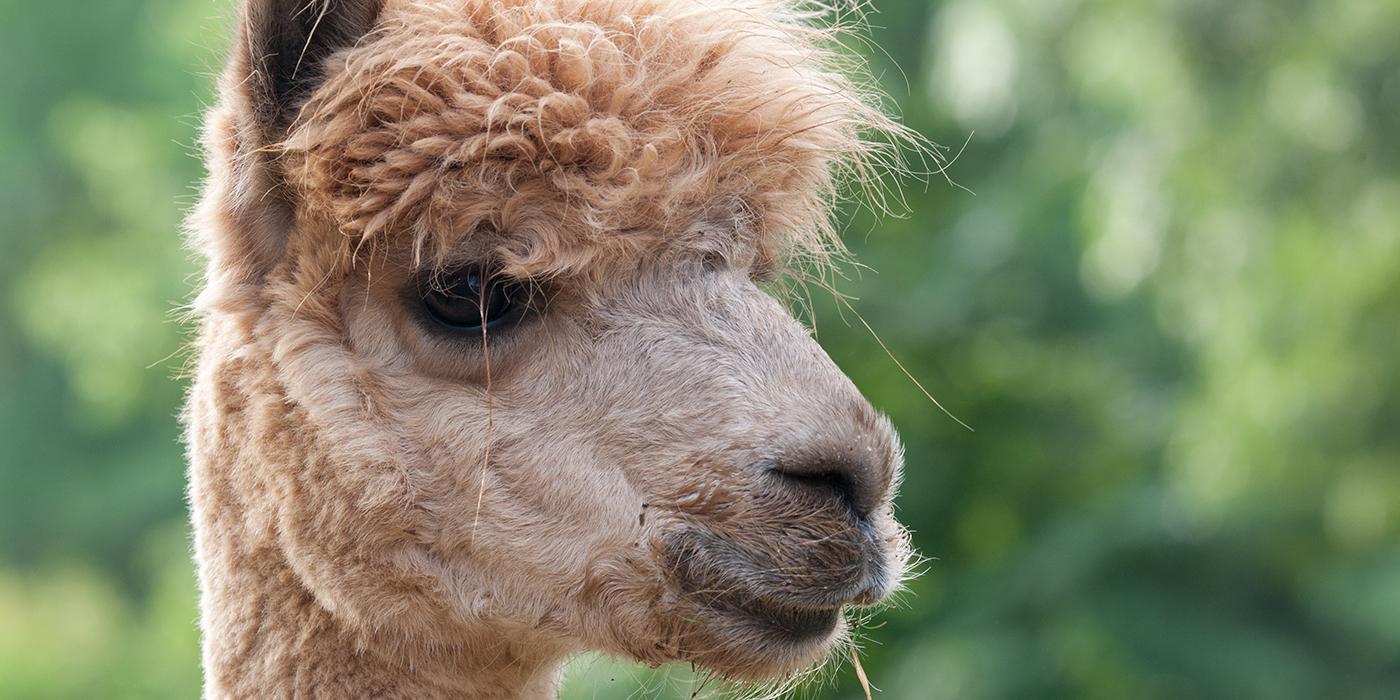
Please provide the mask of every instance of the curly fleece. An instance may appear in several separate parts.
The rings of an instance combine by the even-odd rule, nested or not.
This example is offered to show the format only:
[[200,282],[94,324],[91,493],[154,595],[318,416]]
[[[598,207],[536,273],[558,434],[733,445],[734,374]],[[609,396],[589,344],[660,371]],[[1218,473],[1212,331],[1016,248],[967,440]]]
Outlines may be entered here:
[[834,30],[816,28],[788,3],[759,0],[691,2],[672,0],[474,0],[447,4],[411,4],[391,10],[376,32],[330,61],[329,78],[311,97],[282,147],[289,180],[313,208],[330,213],[341,232],[363,242],[389,231],[411,231],[420,255],[442,255],[484,225],[506,234],[517,244],[499,252],[505,262],[538,273],[577,272],[620,250],[649,251],[718,208],[753,234],[765,262],[779,262],[794,254],[822,258],[838,244],[829,217],[846,169],[860,173],[887,154],[868,133],[901,131],[843,72],[833,46]]

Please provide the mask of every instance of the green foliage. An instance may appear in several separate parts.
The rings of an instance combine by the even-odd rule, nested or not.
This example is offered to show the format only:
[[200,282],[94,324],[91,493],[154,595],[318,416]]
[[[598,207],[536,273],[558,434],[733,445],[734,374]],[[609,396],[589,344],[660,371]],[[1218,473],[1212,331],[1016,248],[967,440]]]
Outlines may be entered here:
[[0,662],[0,698],[22,700],[38,698],[108,698],[115,699],[184,698],[197,696],[200,683],[198,636],[192,592],[195,582],[186,554],[184,524],[174,523],[150,534],[139,557],[146,592],[138,602],[114,586],[110,578],[79,564],[0,574]]
[[[881,51],[862,47],[913,128],[962,152],[947,174],[976,196],[941,179],[904,183],[909,215],[893,220],[851,210],[849,237],[862,264],[838,285],[898,358],[976,433],[964,430],[924,399],[848,311],[814,289],[816,327],[827,349],[903,432],[909,456],[900,510],[929,561],[907,595],[864,633],[863,665],[887,697],[1395,697],[1400,691],[1400,303],[1400,1],[1370,0],[1131,3],[1114,0],[880,2],[870,18]],[[179,217],[200,174],[191,147],[228,25],[225,3],[168,0],[32,3],[4,0],[0,41],[15,57],[0,74],[0,204],[0,445],[0,698],[193,697],[199,688],[196,616],[185,532],[178,424],[181,327],[172,319],[197,269],[178,242]],[[687,697],[698,683],[679,668],[662,674],[590,658],[576,663],[565,697]],[[812,696],[857,698],[860,689],[848,664]]]

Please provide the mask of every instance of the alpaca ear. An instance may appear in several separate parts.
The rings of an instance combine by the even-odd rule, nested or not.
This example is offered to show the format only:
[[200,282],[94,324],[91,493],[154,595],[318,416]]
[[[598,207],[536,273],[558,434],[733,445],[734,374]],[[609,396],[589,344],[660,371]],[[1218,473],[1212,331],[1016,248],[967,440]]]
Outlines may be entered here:
[[236,283],[260,283],[284,255],[293,223],[293,205],[272,146],[284,140],[299,110],[325,77],[326,61],[337,50],[352,46],[373,29],[385,0],[242,0],[236,37],[221,86],[221,107],[212,114],[205,136],[212,177],[198,216],[205,223],[200,233],[214,272]]
[[335,51],[353,45],[372,29],[382,9],[383,0],[243,0],[233,65],[241,74],[241,86],[258,124],[270,139],[280,138],[302,105],[324,77],[324,61]]

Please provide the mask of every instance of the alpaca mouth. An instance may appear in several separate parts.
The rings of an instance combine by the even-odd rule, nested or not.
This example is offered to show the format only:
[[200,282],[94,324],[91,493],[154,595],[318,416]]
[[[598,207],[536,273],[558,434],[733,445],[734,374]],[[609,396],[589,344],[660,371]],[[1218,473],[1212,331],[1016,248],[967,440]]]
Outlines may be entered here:
[[672,536],[668,549],[671,567],[681,592],[705,611],[736,624],[747,631],[778,641],[798,643],[827,638],[839,626],[845,607],[871,605],[885,598],[891,586],[883,559],[864,546],[845,550],[848,560],[828,567],[814,566],[798,571],[773,559],[771,555],[751,552],[731,540],[707,532],[690,530]]
[[766,636],[778,638],[792,642],[808,641],[814,638],[825,638],[837,627],[842,618],[842,606],[817,608],[795,607],[767,598],[740,593],[715,598],[710,601],[711,609],[741,620],[749,626],[756,628]]

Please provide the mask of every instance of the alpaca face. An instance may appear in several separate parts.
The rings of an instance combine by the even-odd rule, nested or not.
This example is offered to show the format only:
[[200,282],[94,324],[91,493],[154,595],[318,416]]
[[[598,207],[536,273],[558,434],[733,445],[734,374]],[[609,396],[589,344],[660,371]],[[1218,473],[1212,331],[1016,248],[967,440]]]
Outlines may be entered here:
[[[201,373],[192,402],[192,454],[226,444],[263,480],[239,495],[244,528],[284,553],[300,584],[350,627],[422,645],[475,644],[483,630],[561,653],[594,648],[654,663],[685,659],[735,679],[766,679],[796,672],[821,659],[844,634],[843,609],[881,601],[903,575],[908,545],[890,507],[902,457],[894,433],[796,320],[758,285],[791,256],[826,246],[834,170],[869,153],[863,130],[891,127],[831,65],[814,33],[773,2],[734,2],[703,10],[667,0],[526,0],[332,4],[320,18],[298,11],[295,1],[247,3],[240,40],[208,132],[212,179],[194,223],[209,261]],[[286,58],[294,51],[319,59],[306,68]],[[238,424],[240,430],[200,430],[200,423]]]
[[[410,478],[405,514],[419,510],[415,546],[446,567],[437,582],[452,600],[473,601],[462,613],[511,620],[578,644],[650,661],[691,660],[733,677],[760,678],[797,670],[820,658],[842,634],[842,607],[880,601],[901,577],[906,548],[890,504],[900,457],[893,433],[790,314],[758,287],[745,263],[683,248],[659,259],[621,261],[605,275],[517,281],[458,305],[459,316],[444,313],[440,280],[465,279],[389,261],[345,280],[323,338],[364,378],[355,388],[379,425],[362,428],[393,433]],[[493,269],[491,256],[464,250],[446,269]],[[344,380],[333,371],[310,382],[317,392]],[[299,289],[284,300],[289,307],[316,291]],[[481,329],[480,310],[499,321]]]

